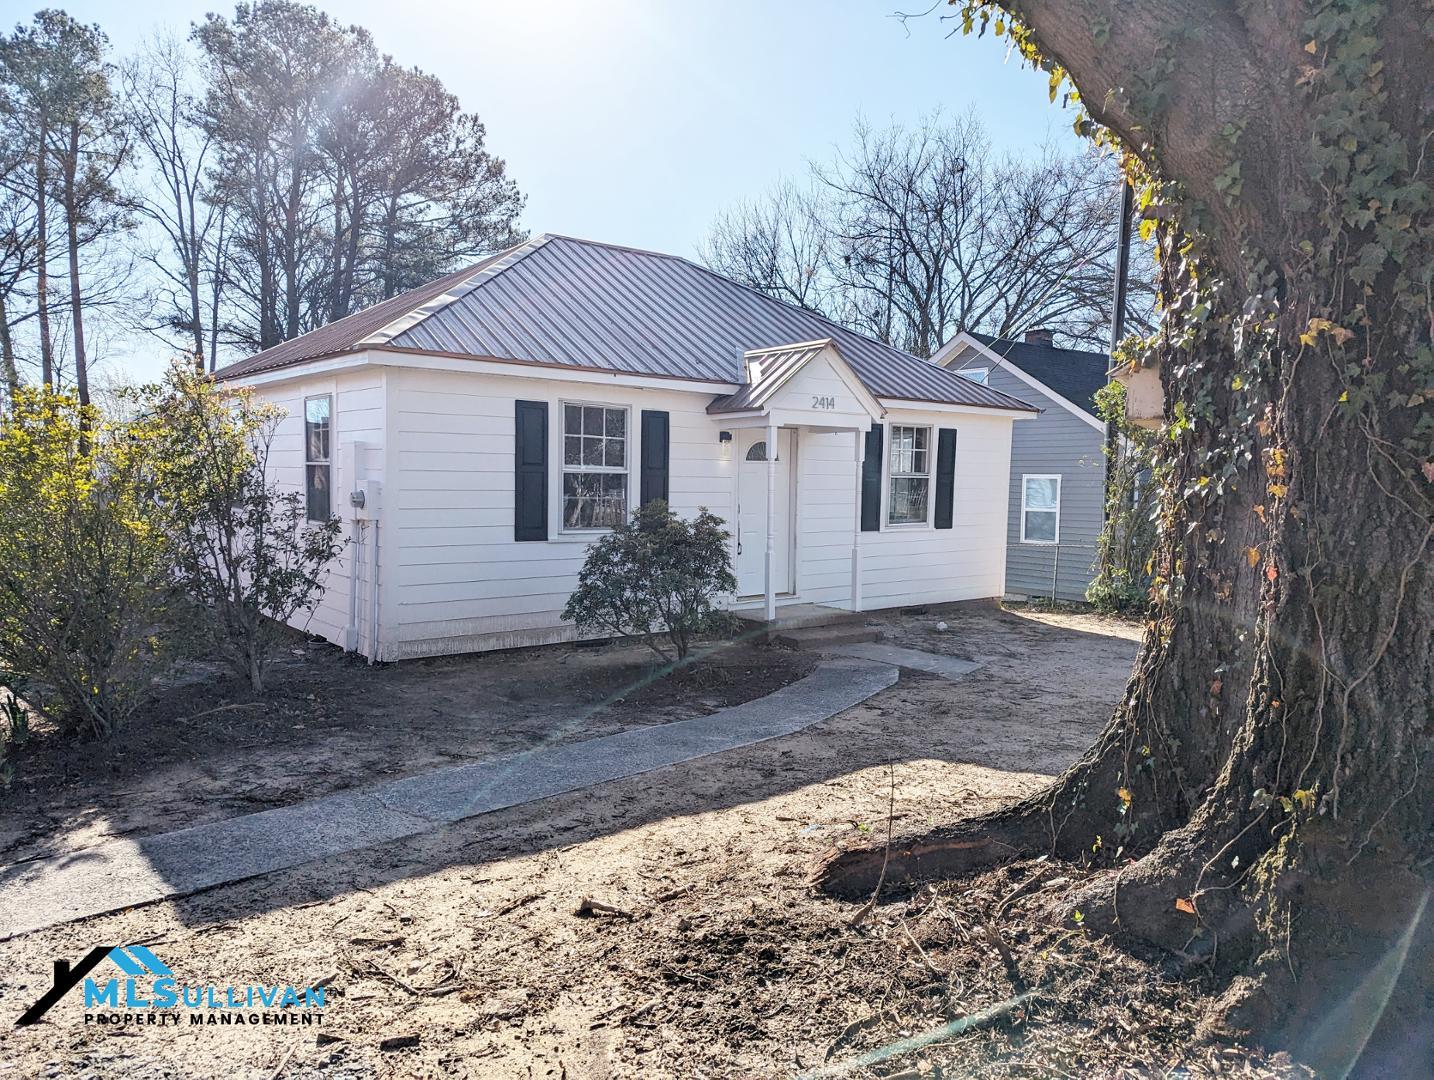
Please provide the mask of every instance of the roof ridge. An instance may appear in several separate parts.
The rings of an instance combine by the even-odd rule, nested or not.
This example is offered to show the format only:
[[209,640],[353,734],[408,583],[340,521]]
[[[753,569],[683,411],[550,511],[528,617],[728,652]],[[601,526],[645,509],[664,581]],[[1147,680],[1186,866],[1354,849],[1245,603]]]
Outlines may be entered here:
[[459,280],[439,294],[396,317],[354,343],[353,348],[383,346],[494,278],[549,242],[551,235],[544,233],[524,240],[480,261],[469,268],[474,273],[470,276]]
[[[927,365],[953,379],[963,379],[959,375],[903,350],[845,326],[819,312],[770,295],[755,287],[722,274],[687,257],[566,235],[544,233],[545,238],[566,240],[594,247],[623,251],[675,261],[686,265],[717,280],[746,291],[765,301],[776,303],[798,313],[812,317],[830,328],[861,339],[915,363]],[[1006,399],[1023,411],[1033,408],[1027,403],[998,389],[987,387],[987,391]],[[821,340],[828,341],[840,351],[835,335]],[[771,347],[777,349],[789,349],[800,343]],[[749,355],[754,351],[750,350],[742,355]]]
[[[1109,360],[1109,353],[1098,350],[1072,348],[1026,341],[1022,339],[968,330],[952,334],[953,338],[960,333],[967,333],[974,337],[989,339],[983,342],[988,348],[995,349],[998,344],[1010,346],[1029,346],[1033,348],[1049,349],[1054,352],[1067,352]],[[1000,354],[1005,357],[1007,353]]]
[[744,357],[764,354],[774,352],[789,351],[804,348],[829,345],[836,347],[835,339],[827,338],[814,339],[748,350],[743,353]]
[[561,239],[597,247],[666,259],[684,264],[702,273],[728,284],[751,293],[764,300],[779,304],[794,311],[811,317],[838,331],[861,338],[877,346],[918,362],[924,362],[921,358],[904,350],[846,326],[816,310],[800,306],[780,297],[773,296],[752,285],[727,276],[703,264],[685,256],[560,234],[543,234],[554,239]]

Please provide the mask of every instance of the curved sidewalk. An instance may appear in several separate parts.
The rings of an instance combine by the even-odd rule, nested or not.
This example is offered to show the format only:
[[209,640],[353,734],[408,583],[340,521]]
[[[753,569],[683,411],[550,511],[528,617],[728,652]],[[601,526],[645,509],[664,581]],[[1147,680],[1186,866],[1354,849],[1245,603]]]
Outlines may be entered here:
[[426,831],[470,817],[574,791],[797,732],[861,702],[897,682],[896,666],[860,659],[823,660],[810,675],[767,696],[702,717],[627,730],[601,738],[538,749],[481,762],[433,770],[357,792],[348,792],[131,841],[118,840],[58,856],[0,867],[0,940],[70,921],[195,892]]

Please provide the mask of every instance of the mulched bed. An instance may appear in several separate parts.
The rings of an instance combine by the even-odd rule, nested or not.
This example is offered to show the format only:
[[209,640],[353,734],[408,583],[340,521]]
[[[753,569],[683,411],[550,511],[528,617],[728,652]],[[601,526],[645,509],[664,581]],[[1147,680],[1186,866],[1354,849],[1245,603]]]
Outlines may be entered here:
[[639,718],[653,710],[695,702],[708,712],[736,705],[765,696],[811,673],[817,662],[815,654],[745,643],[722,646],[707,654],[690,658],[689,662],[670,671],[659,664],[650,668],[642,665],[614,670],[608,682],[613,684],[607,709],[615,714],[634,713]]

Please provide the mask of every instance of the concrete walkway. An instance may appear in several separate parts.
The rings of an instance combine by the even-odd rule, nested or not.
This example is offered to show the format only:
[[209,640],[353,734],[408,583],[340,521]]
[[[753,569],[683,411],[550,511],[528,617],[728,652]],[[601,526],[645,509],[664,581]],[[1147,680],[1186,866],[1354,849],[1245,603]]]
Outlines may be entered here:
[[827,651],[842,656],[865,659],[921,671],[954,680],[982,667],[980,663],[951,656],[910,648],[875,642],[858,642],[832,646]]
[[626,730],[612,735],[419,774],[359,792],[345,793],[136,840],[117,840],[60,856],[0,867],[0,941],[49,926],[182,895],[431,830],[473,816],[558,795],[797,732],[869,698],[898,681],[895,666],[854,658],[823,661],[810,675],[767,696],[699,718]]

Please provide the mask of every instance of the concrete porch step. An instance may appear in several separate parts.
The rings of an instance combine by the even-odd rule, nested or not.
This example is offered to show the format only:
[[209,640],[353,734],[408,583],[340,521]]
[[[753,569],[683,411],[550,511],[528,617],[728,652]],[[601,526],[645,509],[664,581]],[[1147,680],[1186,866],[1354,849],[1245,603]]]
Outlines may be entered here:
[[751,625],[775,633],[794,629],[850,623],[863,623],[866,618],[864,613],[817,604],[799,603],[778,606],[775,621],[767,621],[761,608],[742,608],[734,612],[737,618]]
[[770,634],[770,640],[787,648],[821,651],[835,646],[881,641],[881,630],[855,622],[848,622],[843,624],[774,630]]

